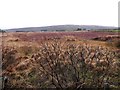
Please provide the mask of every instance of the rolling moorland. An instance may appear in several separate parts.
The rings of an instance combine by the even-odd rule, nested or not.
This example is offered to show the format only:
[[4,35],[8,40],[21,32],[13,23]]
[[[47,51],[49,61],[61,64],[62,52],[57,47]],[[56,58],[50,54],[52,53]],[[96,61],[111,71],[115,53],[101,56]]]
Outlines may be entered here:
[[[21,32],[21,30],[17,32],[3,32],[1,37],[3,42],[2,43],[2,67],[3,71],[2,71],[1,75],[9,77],[8,78],[8,82],[4,84],[6,87],[11,88],[75,88],[73,89],[88,88],[120,88],[120,35],[119,37],[120,32],[117,32],[111,29],[110,31],[98,30],[90,30],[86,29],[82,30],[79,27],[78,31],[65,32],[63,31],[55,32],[49,31],[51,32],[46,32],[46,30],[43,32],[31,32],[33,31],[25,32]],[[62,30],[64,29],[59,29]]]
[[33,32],[37,32],[41,31],[46,32],[46,31],[50,32],[51,30],[51,32],[56,31],[60,31],[58,32],[63,31],[76,31],[85,30],[83,31],[88,30],[110,30],[117,29],[117,27],[108,26],[104,26],[92,25],[71,25],[67,24],[69,25],[57,25],[49,26],[39,27],[35,27],[21,28],[7,29],[4,31],[9,32],[22,32],[20,31],[25,32],[30,32],[28,31]]

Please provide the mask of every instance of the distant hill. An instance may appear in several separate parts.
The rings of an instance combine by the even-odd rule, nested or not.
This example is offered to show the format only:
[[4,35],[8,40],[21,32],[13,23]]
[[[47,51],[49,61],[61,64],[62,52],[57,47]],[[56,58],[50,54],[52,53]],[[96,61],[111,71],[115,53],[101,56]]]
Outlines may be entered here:
[[23,32],[21,31],[25,32],[30,31],[36,31],[34,32],[41,31],[45,31],[43,32],[48,31],[71,31],[84,30],[97,30],[110,29],[116,29],[116,27],[103,26],[91,25],[53,25],[55,26],[50,26],[38,27],[34,27],[20,28],[8,29],[4,31],[11,32]]

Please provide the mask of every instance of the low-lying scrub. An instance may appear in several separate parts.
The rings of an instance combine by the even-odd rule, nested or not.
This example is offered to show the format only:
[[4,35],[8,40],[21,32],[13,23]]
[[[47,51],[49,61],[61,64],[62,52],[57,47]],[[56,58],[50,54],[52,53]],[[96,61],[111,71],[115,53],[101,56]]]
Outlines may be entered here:
[[[7,71],[8,74],[6,74],[10,79],[9,86],[12,87],[16,87],[35,88],[101,88],[105,87],[106,83],[112,88],[120,88],[119,84],[120,80],[120,64],[118,54],[116,51],[111,50],[107,48],[100,46],[91,46],[88,44],[81,44],[83,45],[68,42],[64,42],[55,40],[51,41],[42,43],[39,49],[39,52],[35,54],[28,58],[23,58],[25,59],[21,61],[25,63],[26,62],[30,64],[24,69],[20,67],[19,64],[13,67],[15,70],[12,72]],[[8,56],[9,54],[9,53],[4,52],[3,62],[7,63],[6,61],[10,60]],[[9,57],[13,57],[12,60],[16,60],[14,54],[15,56],[15,53],[11,53]],[[9,64],[14,63],[13,61]],[[15,50],[11,50],[12,52]],[[6,68],[3,69],[6,70]],[[4,68],[4,63],[3,66]]]

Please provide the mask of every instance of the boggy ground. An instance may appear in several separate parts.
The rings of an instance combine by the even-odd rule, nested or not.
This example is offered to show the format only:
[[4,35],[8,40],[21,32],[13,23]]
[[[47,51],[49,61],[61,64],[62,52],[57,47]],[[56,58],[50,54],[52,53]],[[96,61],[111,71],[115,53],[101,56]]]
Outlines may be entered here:
[[[120,81],[119,76],[120,70],[119,59],[120,61],[119,52],[120,52],[119,47],[119,43],[116,42],[120,39],[118,33],[108,32],[102,33],[104,32],[61,32],[57,33],[47,32],[13,32],[11,33],[4,33],[2,39],[3,40],[2,47],[3,50],[2,55],[3,61],[2,65],[3,70],[2,74],[8,77],[10,81],[6,84],[10,87],[15,88],[19,88],[23,87],[28,88],[64,88],[66,87],[83,88],[83,87],[87,88],[94,87],[92,88],[98,87],[103,88],[106,81],[108,83],[111,88],[119,88],[119,83]],[[109,42],[108,39],[104,40],[100,39],[103,38],[110,38]]]

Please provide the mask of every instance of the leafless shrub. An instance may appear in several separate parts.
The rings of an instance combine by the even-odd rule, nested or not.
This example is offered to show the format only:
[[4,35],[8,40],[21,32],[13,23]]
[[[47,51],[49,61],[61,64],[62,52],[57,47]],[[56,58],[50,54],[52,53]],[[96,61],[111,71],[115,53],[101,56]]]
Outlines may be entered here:
[[[38,54],[33,57],[34,60],[38,66],[38,69],[40,73],[41,71],[41,76],[46,76],[46,79],[43,77],[40,78],[44,79],[42,83],[44,83],[43,87],[44,86],[49,87],[56,87],[63,88],[68,87],[66,88],[72,87],[76,88],[89,87],[103,87],[104,84],[103,83],[106,77],[111,84],[111,82],[108,78],[112,78],[116,77],[113,75],[118,71],[114,71],[113,62],[117,62],[112,60],[116,59],[116,54],[114,51],[110,51],[108,48],[98,47],[93,47],[88,45],[84,45],[68,44],[62,44],[59,42],[56,41],[51,43],[46,43],[42,45]],[[41,86],[42,88],[42,85]]]
[[[15,68],[16,72],[12,71],[9,75],[11,81],[10,82],[10,86],[13,87],[21,87],[48,88],[94,88],[98,87],[103,88],[104,86],[104,81],[108,82],[111,85],[118,88],[120,79],[119,78],[120,68],[119,57],[117,52],[113,51],[108,48],[105,48],[101,46],[91,46],[87,44],[78,45],[78,44],[68,42],[64,42],[55,40],[53,40],[49,42],[44,42],[42,43],[38,53],[34,54],[31,57],[23,58],[29,61],[29,63],[25,63],[21,65],[19,63],[17,68]],[[8,50],[8,49],[4,51],[3,62],[4,60],[3,66],[5,70],[9,64],[11,65],[16,60],[15,53],[16,55],[16,50],[12,49]],[[7,64],[4,64],[10,61],[8,60],[11,60],[11,62]]]

